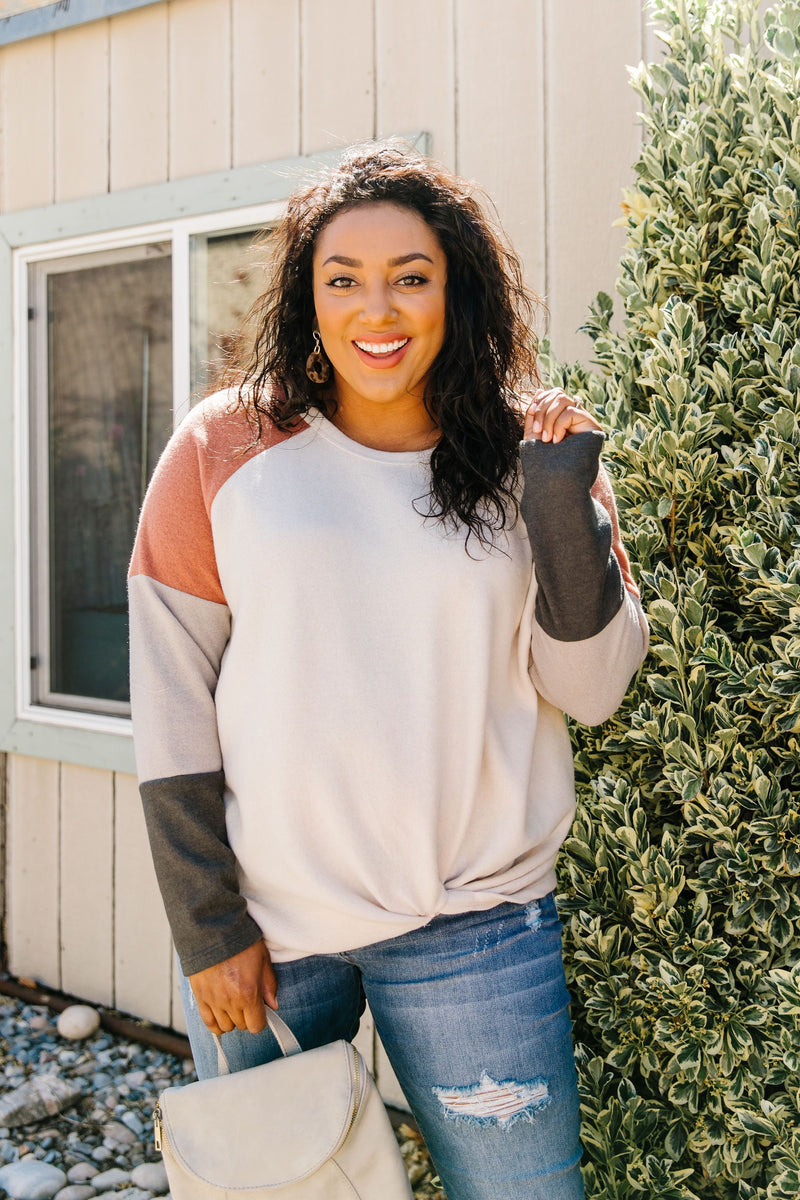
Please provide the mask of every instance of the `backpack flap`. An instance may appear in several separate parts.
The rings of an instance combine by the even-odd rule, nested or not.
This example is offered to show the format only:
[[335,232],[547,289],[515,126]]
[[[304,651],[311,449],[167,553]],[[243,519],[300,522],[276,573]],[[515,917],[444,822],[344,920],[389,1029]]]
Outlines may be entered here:
[[[280,1186],[307,1178],[335,1153],[349,1131],[360,1098],[355,1083],[355,1051],[349,1042],[341,1041],[239,1072],[165,1090],[159,1101],[166,1144],[182,1169],[199,1180],[225,1190]],[[358,1073],[363,1078],[367,1068],[359,1062]]]

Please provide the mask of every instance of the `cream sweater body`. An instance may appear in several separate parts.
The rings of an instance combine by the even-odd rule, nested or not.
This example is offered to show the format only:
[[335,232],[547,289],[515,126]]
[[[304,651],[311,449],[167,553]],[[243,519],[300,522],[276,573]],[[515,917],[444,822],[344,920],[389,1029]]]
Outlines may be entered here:
[[[527,489],[538,488],[533,523],[547,525],[546,494],[570,508],[562,529],[571,553],[554,545],[534,564],[535,539],[521,518],[490,553],[424,516],[430,453],[384,453],[354,443],[318,414],[290,437],[268,428],[258,447],[250,446],[241,414],[231,416],[221,395],[195,410],[176,434],[157,470],[144,509],[131,571],[132,696],[138,768],[158,874],[184,970],[189,974],[239,951],[262,935],[276,960],[347,950],[411,930],[436,916],[539,898],[555,887],[554,859],[572,821],[575,805],[571,749],[563,712],[593,724],[615,710],[646,649],[646,631],[638,600],[622,585],[609,516],[588,493],[597,471],[598,434],[572,437],[584,476],[577,505],[570,500],[575,470],[550,483],[545,445],[523,453]],[[575,575],[576,520],[588,526],[589,562],[577,587],[557,578],[559,557]],[[565,584],[575,608],[565,635],[552,608]],[[548,580],[550,605],[539,595],[538,575]]]

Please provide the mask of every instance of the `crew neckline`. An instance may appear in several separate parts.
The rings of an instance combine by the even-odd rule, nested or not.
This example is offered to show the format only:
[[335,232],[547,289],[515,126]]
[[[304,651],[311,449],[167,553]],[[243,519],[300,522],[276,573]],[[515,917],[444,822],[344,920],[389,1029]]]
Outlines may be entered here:
[[413,465],[420,463],[425,464],[429,463],[434,447],[419,450],[399,451],[386,451],[367,446],[350,438],[337,427],[320,410],[312,409],[306,415],[307,424],[328,441],[339,448],[356,456],[386,463]]

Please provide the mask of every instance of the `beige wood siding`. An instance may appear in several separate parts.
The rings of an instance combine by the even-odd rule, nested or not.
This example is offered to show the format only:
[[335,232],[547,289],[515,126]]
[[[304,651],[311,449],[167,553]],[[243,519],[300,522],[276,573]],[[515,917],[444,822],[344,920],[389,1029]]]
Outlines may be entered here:
[[232,81],[232,165],[236,167],[292,157],[300,153],[300,0],[232,0],[232,59],[236,65]]
[[8,755],[7,934],[9,972],[164,1025],[184,1026],[180,1006],[173,1003],[173,959],[169,932],[152,867],[136,780],[128,775],[14,755]]
[[[576,330],[597,290],[611,291],[625,231],[611,227],[640,139],[626,67],[657,48],[636,0],[509,0],[488,7],[486,0],[381,0],[167,0],[145,8],[0,48],[0,210],[7,212],[342,146],[359,139],[427,129],[433,155],[487,189],[525,263],[530,284],[550,303],[550,330],[558,354],[589,359],[591,346]],[[10,971],[168,1025],[183,1027],[169,934],[156,887],[135,782],[130,776],[13,755],[8,758],[7,929]],[[385,1095],[401,1099],[382,1050],[375,1061]],[[369,1058],[376,1039],[369,1019],[358,1037]]]
[[109,156],[109,25],[108,21],[98,21],[88,25],[64,30],[54,34],[55,201],[64,201],[108,190]]
[[160,4],[121,15],[110,21],[109,165],[110,189],[115,190],[161,183],[168,179],[168,47],[169,25],[166,5]]
[[55,120],[54,97],[54,36],[47,36],[5,47],[0,53],[0,194],[4,212],[49,204],[54,200],[54,132]]
[[589,358],[591,345],[576,330],[597,290],[611,291],[625,231],[611,227],[640,142],[636,97],[628,85],[626,67],[658,48],[637,0],[509,0],[488,10],[483,0],[355,0],[171,0],[0,49],[0,204],[11,210],[341,146],[360,139],[422,129],[430,132],[433,156],[476,181],[492,195],[509,234],[523,258],[530,284],[549,302],[549,329],[560,356]]

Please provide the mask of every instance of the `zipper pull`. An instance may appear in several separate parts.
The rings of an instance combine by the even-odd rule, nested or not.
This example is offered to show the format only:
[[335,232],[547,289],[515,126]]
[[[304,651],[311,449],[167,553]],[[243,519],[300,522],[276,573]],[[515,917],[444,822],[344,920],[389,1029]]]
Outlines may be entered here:
[[153,1112],[154,1137],[155,1149],[160,1152],[162,1148],[162,1119],[160,1106],[157,1104]]

